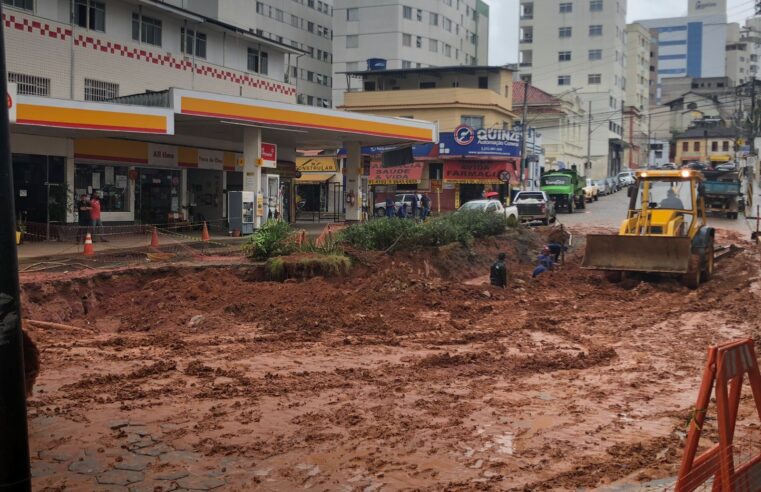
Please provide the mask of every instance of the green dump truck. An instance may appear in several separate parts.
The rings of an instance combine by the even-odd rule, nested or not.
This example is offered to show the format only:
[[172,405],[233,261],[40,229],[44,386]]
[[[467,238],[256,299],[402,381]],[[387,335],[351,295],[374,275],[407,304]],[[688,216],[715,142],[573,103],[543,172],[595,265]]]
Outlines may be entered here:
[[741,186],[741,180],[737,171],[706,170],[702,172],[704,176],[703,187],[703,194],[705,201],[706,211],[710,213],[724,214],[728,219],[737,219],[741,206],[742,199]]
[[548,172],[543,175],[541,179],[541,191],[545,192],[555,204],[555,210],[562,208],[569,213],[573,213],[574,208],[585,209],[585,194],[584,190],[585,180],[574,170],[558,170]]

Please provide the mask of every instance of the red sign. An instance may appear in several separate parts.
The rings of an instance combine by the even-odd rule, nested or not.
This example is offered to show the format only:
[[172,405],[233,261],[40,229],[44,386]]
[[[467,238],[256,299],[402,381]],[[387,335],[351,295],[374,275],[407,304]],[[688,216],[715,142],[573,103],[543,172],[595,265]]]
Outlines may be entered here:
[[261,158],[266,161],[277,161],[277,144],[265,143],[263,142],[261,145]]
[[423,168],[423,162],[417,162],[401,166],[383,167],[380,161],[372,161],[370,169],[369,184],[375,185],[396,184],[416,184],[420,182],[422,178]]
[[500,178],[502,173],[506,171],[512,174],[514,173],[514,166],[512,162],[506,161],[451,161],[447,160],[444,164],[444,181],[452,183],[473,184],[499,184],[503,182]]

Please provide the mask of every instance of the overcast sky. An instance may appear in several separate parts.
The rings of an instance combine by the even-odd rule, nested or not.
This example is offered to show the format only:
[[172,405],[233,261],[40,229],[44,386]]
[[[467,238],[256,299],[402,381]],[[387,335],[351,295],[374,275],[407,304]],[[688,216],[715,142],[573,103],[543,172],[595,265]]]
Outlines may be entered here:
[[[501,65],[507,63],[516,63],[518,56],[518,6],[519,0],[487,0],[490,5],[490,57],[489,64],[494,65]],[[628,22],[651,18],[674,17],[686,15],[687,11],[687,0],[628,0]],[[753,14],[754,6],[754,0],[728,0],[728,15],[730,21],[743,23],[745,18]]]

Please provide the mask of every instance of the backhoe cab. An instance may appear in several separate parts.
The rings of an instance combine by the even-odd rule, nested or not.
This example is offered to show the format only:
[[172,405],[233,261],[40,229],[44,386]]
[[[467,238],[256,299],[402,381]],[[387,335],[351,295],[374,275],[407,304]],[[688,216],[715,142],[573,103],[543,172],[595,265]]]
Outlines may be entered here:
[[696,288],[701,282],[709,279],[713,271],[714,249],[714,229],[706,226],[705,210],[701,173],[690,170],[675,170],[671,171],[644,171],[637,173],[635,187],[631,188],[629,209],[617,235],[588,235],[582,268],[608,271],[611,279],[620,279],[624,272],[660,273],[681,275],[684,282],[689,288]]

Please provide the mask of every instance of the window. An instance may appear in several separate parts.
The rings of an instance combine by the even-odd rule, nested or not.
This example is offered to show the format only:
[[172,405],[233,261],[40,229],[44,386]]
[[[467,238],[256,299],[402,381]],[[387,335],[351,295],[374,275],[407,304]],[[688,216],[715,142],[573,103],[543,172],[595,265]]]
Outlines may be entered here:
[[411,47],[412,43],[412,36],[409,34],[403,33],[402,36],[402,45],[407,47]]
[[403,18],[411,20],[412,18],[412,8],[408,6],[403,6]]
[[346,48],[358,48],[358,35],[347,35],[346,38]]
[[422,22],[423,18],[423,12],[421,9],[417,9],[416,14],[417,21]]
[[558,61],[562,62],[565,61],[570,61],[571,59],[571,51],[562,51],[558,52]]
[[452,49],[451,45],[447,44],[444,44],[444,49],[443,47],[444,54],[445,56],[450,57],[452,56]]
[[558,76],[558,85],[561,86],[569,86],[571,83],[571,76],[569,75],[562,75]]
[[570,27],[560,27],[558,31],[559,33],[559,38],[570,38],[572,35],[572,28]]
[[592,49],[588,51],[588,58],[590,61],[601,60],[602,58],[602,49]]
[[81,27],[96,31],[105,32],[105,3],[92,0],[76,0],[74,8],[75,23]]
[[722,141],[722,150],[725,152],[729,151],[729,143],[728,141],[724,141],[723,143]]
[[688,152],[689,150],[689,143],[685,141],[686,142],[682,142],[682,151],[684,152]]
[[85,78],[84,99],[86,101],[103,101],[112,99],[119,96],[119,84]]
[[300,23],[299,21],[300,21],[299,17],[295,15],[291,15],[291,26],[298,28]]
[[3,0],[3,4],[6,5],[30,11],[33,11],[34,1],[32,0]]
[[573,4],[570,2],[559,3],[559,13],[563,14],[566,13],[572,13],[572,10]]
[[484,128],[484,116],[464,115],[461,118],[461,124],[469,126],[476,129]]
[[437,13],[430,12],[429,17],[430,25],[437,26],[438,26],[439,21],[439,17]]
[[591,0],[590,3],[590,11],[593,12],[599,12],[603,11],[603,1],[601,0]]
[[265,15],[265,7],[263,3],[264,2],[257,1],[256,4],[256,13],[261,15]]
[[443,27],[446,31],[451,32],[452,30],[452,22],[449,18],[445,17],[444,16],[442,21]]
[[601,74],[588,74],[588,84],[601,84]]
[[402,68],[404,69],[408,69],[412,68],[412,64],[411,62],[406,60],[402,60]]
[[701,146],[699,141],[697,141],[693,143],[693,150],[697,152],[701,150]]
[[307,31],[311,33],[314,33],[314,29],[315,25],[313,22],[308,22],[307,25]]
[[434,52],[438,52],[438,41],[434,39],[429,39],[429,51]]
[[[74,189],[86,189],[96,183],[100,183],[98,188],[93,187],[94,191],[99,191],[102,212],[119,212],[130,211],[130,178],[128,180],[129,168],[125,166],[114,166],[92,165],[75,165]],[[175,173],[179,180],[179,171],[168,171],[173,174]],[[106,176],[113,177],[113,181],[108,182]],[[100,175],[96,180],[93,175]]]
[[488,89],[488,77],[484,76],[478,78],[478,88],[481,89]]
[[162,46],[162,21],[136,13],[132,13],[132,39],[140,42],[157,46]]
[[416,47],[418,48],[422,48],[422,37],[420,36],[416,36]]
[[520,42],[525,43],[533,43],[533,26],[524,26],[520,28]]
[[717,141],[712,141],[711,146],[711,151],[713,152],[717,152],[718,150],[718,146],[719,142]]
[[601,36],[602,34],[602,25],[590,25],[589,28],[589,36]]
[[15,83],[17,84],[17,91],[19,95],[48,96],[50,95],[50,79],[36,76],[12,72],[8,72],[8,82]]
[[347,21],[359,21],[359,9],[357,8],[347,8],[346,13]]
[[419,88],[422,89],[431,89],[436,88],[436,82],[420,82],[419,84]]
[[189,29],[181,28],[181,51],[189,55],[194,55],[199,58],[206,59],[206,34]]
[[279,9],[275,9],[275,20],[282,22],[284,21],[284,14],[283,10]]
[[247,68],[249,71],[266,75],[268,72],[268,54],[269,53],[252,48],[248,48],[247,55]]
[[310,82],[314,82],[314,72],[310,71],[307,71],[307,75],[306,80]]

